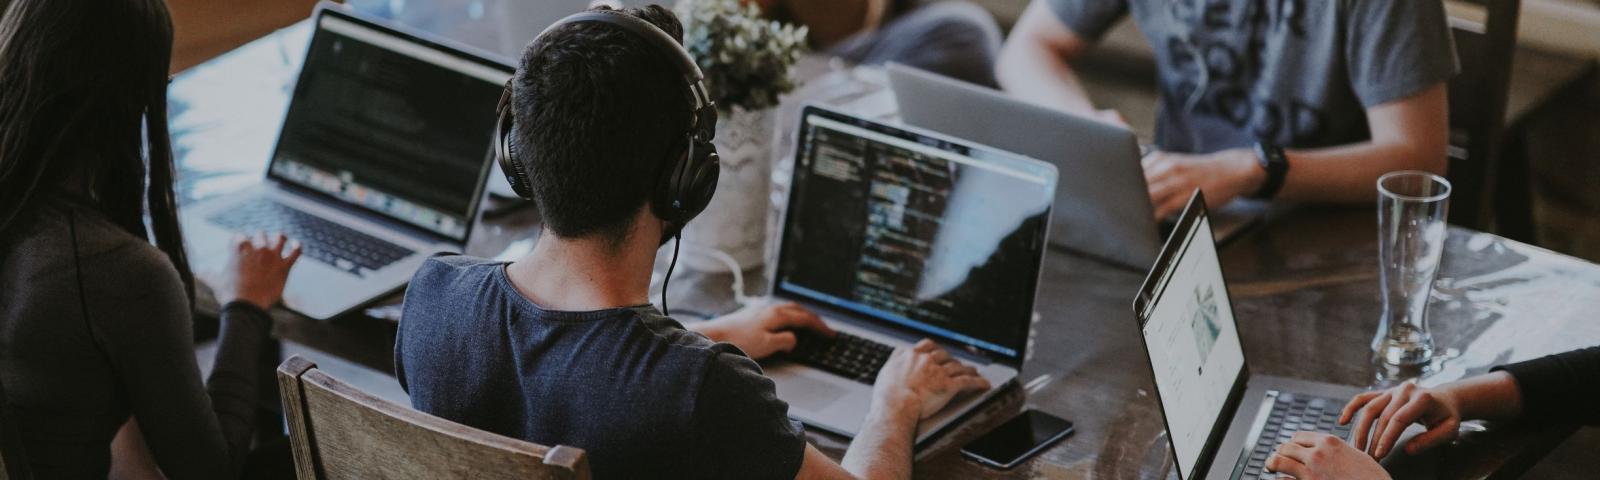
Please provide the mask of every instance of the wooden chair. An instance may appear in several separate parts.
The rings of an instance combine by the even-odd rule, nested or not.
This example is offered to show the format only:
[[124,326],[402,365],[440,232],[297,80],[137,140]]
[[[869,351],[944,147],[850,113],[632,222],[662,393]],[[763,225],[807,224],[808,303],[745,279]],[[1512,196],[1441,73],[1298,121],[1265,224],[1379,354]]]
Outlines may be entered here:
[[[1528,221],[1531,230],[1532,204],[1527,185],[1527,164],[1502,165],[1500,156],[1505,138],[1505,117],[1521,0],[1458,0],[1483,9],[1483,22],[1453,16],[1450,20],[1461,71],[1448,84],[1450,128],[1449,174],[1453,187],[1449,218],[1454,223],[1476,229],[1487,230],[1496,225],[1507,226],[1507,222]],[[1520,192],[1515,188],[1522,183]]]
[[546,447],[471,428],[389,402],[354,388],[320,370],[311,362],[296,354],[277,368],[284,410],[290,429],[290,438],[298,479],[323,479],[412,478],[445,479],[587,479],[591,477],[584,450],[566,446]]

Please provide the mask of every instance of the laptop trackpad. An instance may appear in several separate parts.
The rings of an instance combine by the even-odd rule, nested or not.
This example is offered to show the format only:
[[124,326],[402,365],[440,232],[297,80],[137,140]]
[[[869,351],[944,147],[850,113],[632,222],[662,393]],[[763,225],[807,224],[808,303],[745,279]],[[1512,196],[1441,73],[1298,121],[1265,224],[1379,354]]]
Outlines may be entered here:
[[847,396],[848,390],[830,381],[813,377],[809,375],[800,374],[786,377],[781,382],[777,382],[777,393],[778,397],[799,408],[815,412],[821,412],[834,403]]

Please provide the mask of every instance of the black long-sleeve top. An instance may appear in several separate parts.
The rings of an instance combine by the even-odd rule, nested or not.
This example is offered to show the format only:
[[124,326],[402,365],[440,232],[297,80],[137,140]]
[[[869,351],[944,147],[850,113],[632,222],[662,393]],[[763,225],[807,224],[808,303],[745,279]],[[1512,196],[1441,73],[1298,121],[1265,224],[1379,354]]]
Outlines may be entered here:
[[1514,377],[1521,394],[1523,418],[1527,421],[1577,423],[1588,425],[1600,425],[1600,346],[1596,346],[1548,356],[1514,364],[1502,366],[1495,369],[1507,371]]
[[12,423],[34,478],[107,478],[112,437],[130,417],[137,418],[153,457],[169,479],[217,479],[235,477],[250,444],[258,392],[261,355],[271,322],[261,309],[238,302],[224,307],[215,368],[203,385],[194,351],[190,303],[175,268],[165,255],[144,240],[123,231],[80,200],[61,197],[45,200],[27,226],[6,232],[0,240],[0,379],[4,397],[0,399],[0,417]]

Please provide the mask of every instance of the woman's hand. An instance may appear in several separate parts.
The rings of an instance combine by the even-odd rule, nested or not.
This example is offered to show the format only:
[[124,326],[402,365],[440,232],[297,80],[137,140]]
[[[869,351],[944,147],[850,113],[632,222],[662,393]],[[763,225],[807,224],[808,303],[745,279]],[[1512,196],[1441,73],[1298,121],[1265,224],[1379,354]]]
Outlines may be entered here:
[[1389,475],[1376,461],[1337,437],[1321,433],[1297,432],[1270,457],[1265,465],[1269,471],[1291,475],[1298,480],[1379,479],[1390,479]]
[[1448,387],[1437,389],[1417,387],[1414,382],[1408,382],[1384,391],[1362,393],[1354,397],[1344,410],[1339,420],[1340,424],[1349,424],[1359,412],[1361,418],[1351,432],[1355,448],[1367,452],[1373,459],[1381,459],[1390,453],[1401,434],[1411,423],[1421,423],[1429,429],[1412,439],[1407,446],[1407,451],[1413,454],[1456,439],[1462,418],[1460,404]]
[[220,283],[215,290],[219,304],[226,305],[236,300],[244,301],[266,310],[281,298],[289,271],[303,251],[299,242],[291,241],[281,234],[268,235],[258,233],[251,237],[239,235],[233,239],[233,251],[227,266],[220,278]]

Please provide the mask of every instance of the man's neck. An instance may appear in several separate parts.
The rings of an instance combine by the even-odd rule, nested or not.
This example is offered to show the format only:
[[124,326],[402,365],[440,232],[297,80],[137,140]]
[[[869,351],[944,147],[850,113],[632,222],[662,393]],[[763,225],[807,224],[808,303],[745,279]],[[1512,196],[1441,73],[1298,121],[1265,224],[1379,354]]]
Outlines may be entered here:
[[507,267],[507,273],[512,283],[522,295],[543,308],[564,311],[591,311],[647,304],[649,300],[649,283],[654,264],[659,235],[646,235],[643,229],[635,229],[620,246],[595,237],[575,239],[561,238],[546,230],[542,233],[534,250]]

